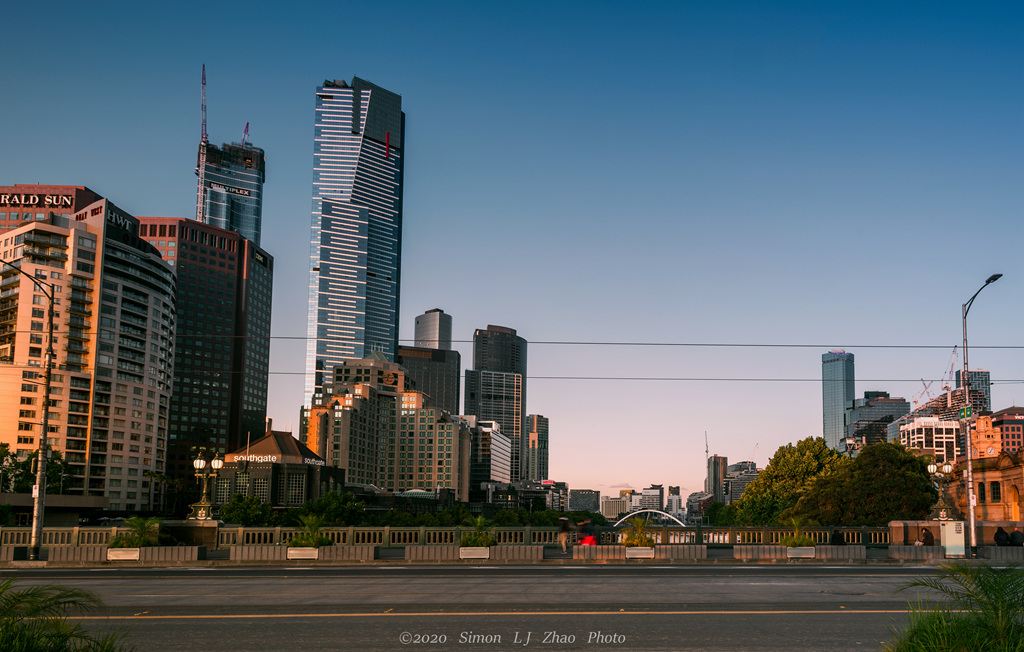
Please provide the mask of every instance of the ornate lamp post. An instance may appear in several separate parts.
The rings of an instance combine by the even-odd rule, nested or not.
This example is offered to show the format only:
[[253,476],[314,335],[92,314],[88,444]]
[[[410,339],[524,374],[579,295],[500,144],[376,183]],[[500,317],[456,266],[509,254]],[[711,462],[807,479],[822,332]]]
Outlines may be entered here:
[[969,392],[970,387],[968,357],[967,320],[968,313],[975,299],[982,290],[990,284],[998,280],[1003,275],[997,273],[989,277],[984,284],[962,307],[963,341],[963,352],[964,364],[962,382],[964,390],[964,406],[961,410],[960,415],[962,425],[961,430],[964,436],[967,460],[967,488],[970,548],[969,558],[973,558],[976,552],[977,544],[976,521],[976,499],[973,472],[973,461],[974,449],[971,430],[971,406]]
[[949,506],[946,501],[946,494],[950,475],[953,469],[953,465],[947,461],[940,467],[934,462],[928,465],[928,472],[938,480],[939,484],[939,499],[929,515],[929,520],[951,520],[955,517],[951,516],[956,510]]
[[[216,454],[208,463],[203,451],[200,451],[192,462],[202,487],[202,494],[199,502],[192,505],[191,513],[188,518],[198,520],[208,520],[212,518],[213,505],[209,497],[208,488],[210,480],[217,477],[217,472],[222,468],[224,461]],[[209,465],[210,471],[206,470]]]

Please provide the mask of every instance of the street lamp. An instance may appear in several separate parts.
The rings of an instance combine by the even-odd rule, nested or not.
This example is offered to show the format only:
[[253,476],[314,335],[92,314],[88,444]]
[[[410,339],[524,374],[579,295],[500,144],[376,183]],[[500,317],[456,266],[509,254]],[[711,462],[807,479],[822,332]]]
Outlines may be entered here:
[[33,490],[33,522],[29,550],[29,560],[39,560],[45,504],[48,421],[50,403],[51,381],[53,358],[53,337],[54,285],[41,280],[10,263],[0,259],[0,263],[29,279],[48,298],[47,329],[48,339],[44,365],[44,384],[41,429],[38,444],[36,484]]
[[945,499],[946,495],[946,488],[954,465],[947,461],[939,467],[935,462],[929,464],[927,468],[929,473],[939,480],[939,499],[930,516],[931,520],[949,520],[952,509],[947,504]]
[[[209,520],[212,516],[212,504],[208,496],[208,487],[210,479],[217,477],[217,472],[222,468],[224,460],[216,454],[208,463],[203,451],[200,451],[192,462],[202,486],[202,494],[199,502],[192,505],[191,513],[188,518],[196,520]],[[209,464],[210,471],[205,470]]]
[[970,382],[969,376],[967,327],[967,315],[976,297],[985,287],[1001,278],[1002,274],[997,273],[989,277],[984,284],[962,307],[963,341],[963,355],[964,363],[962,383],[964,390],[964,406],[961,411],[962,429],[967,450],[967,481],[968,513],[971,551],[969,557],[974,557],[977,548],[976,531],[976,498],[974,486],[973,469],[972,461],[974,450],[971,432],[971,407],[969,395]]

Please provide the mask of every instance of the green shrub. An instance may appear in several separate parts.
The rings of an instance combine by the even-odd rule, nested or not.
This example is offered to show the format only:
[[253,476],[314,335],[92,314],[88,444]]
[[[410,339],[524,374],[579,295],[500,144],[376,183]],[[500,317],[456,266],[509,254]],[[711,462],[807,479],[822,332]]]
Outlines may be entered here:
[[473,522],[474,531],[462,533],[460,545],[463,547],[489,547],[496,544],[496,539],[489,527],[487,522],[482,516],[478,516]]
[[815,543],[814,539],[808,535],[801,534],[785,535],[780,540],[781,545],[789,547],[813,547]]
[[325,519],[319,515],[315,514],[307,514],[300,516],[302,531],[293,536],[288,545],[291,547],[316,547],[333,545],[333,541],[327,536],[320,532],[321,527],[324,525]]
[[901,587],[900,591],[912,588],[927,588],[937,592],[943,600],[936,606],[930,607],[919,601],[911,604],[907,627],[902,630],[894,630],[894,640],[884,648],[893,652],[930,651],[988,650],[995,652],[1024,652],[1024,572],[1014,564],[1002,569],[989,566],[973,566],[966,562],[955,562],[941,566],[938,576],[918,578]]
[[627,525],[622,531],[622,544],[626,547],[653,547],[655,543],[653,534],[644,518],[640,517],[633,517],[627,521]]
[[126,520],[125,525],[129,531],[112,537],[108,542],[108,548],[132,548],[152,546],[158,545],[160,519],[156,517],[145,518],[136,516]]

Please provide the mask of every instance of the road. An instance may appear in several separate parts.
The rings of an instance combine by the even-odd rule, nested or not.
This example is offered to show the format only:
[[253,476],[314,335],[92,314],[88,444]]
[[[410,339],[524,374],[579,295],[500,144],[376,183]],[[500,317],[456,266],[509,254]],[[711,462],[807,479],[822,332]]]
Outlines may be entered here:
[[906,606],[913,593],[895,594],[897,588],[914,577],[935,572],[928,567],[751,565],[747,566],[405,566],[377,565],[306,568],[254,567],[235,568],[63,569],[4,571],[4,577],[18,577],[22,584],[53,583],[87,589],[97,593],[108,606],[104,614],[83,620],[88,628],[100,630],[127,626],[140,652],[207,650],[505,650],[520,649],[569,650],[878,650],[891,636],[891,628],[906,621]]

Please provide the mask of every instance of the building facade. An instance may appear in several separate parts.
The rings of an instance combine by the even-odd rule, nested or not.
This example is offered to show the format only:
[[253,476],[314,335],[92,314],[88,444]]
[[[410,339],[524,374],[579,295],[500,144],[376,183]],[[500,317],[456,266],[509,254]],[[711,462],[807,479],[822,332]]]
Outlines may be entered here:
[[471,433],[472,448],[470,472],[471,491],[476,492],[486,483],[505,484],[511,483],[511,442],[501,431],[500,425],[496,422],[478,420],[473,414],[463,417],[469,426]]
[[261,238],[263,186],[265,179],[265,158],[263,149],[247,144],[231,143],[217,147],[205,142],[206,162],[203,178],[204,187],[201,192],[203,204],[199,212],[204,222],[224,230],[236,232],[259,247]]
[[960,439],[960,422],[955,420],[943,420],[937,417],[915,417],[899,422],[899,443],[908,449],[915,449],[924,454],[933,456],[936,464],[941,465],[947,461],[954,462],[961,452],[959,444]]
[[467,501],[469,497],[471,438],[470,425],[464,420],[433,406],[426,395],[413,389],[405,371],[399,364],[386,361],[380,353],[361,360],[348,360],[334,368],[333,382],[324,385],[323,392],[315,395],[311,406],[302,410],[300,440],[330,465],[344,470],[347,482],[371,485],[394,493],[419,490],[450,489],[458,501]]
[[474,334],[474,369],[466,371],[466,382],[464,408],[465,413],[476,415],[481,419],[499,422],[502,431],[512,442],[511,474],[513,483],[525,476],[523,451],[524,445],[526,415],[527,342],[512,329],[502,326],[489,325],[486,329],[477,329]]
[[274,259],[243,235],[189,219],[140,217],[140,236],[156,248],[175,271],[177,279],[177,325],[175,335],[174,394],[170,404],[168,474],[177,478],[193,476],[194,449],[201,447],[224,454],[263,436],[266,422]]
[[355,76],[350,83],[343,80],[326,81],[315,92],[313,186],[304,405],[311,405],[314,394],[333,377],[333,369],[347,359],[361,359],[374,351],[393,361],[398,337],[398,328],[404,172],[404,139],[405,119],[400,96]]
[[525,471],[526,479],[537,482],[548,479],[549,475],[549,420],[541,415],[528,415],[527,420],[527,449],[525,455]]
[[707,476],[705,482],[705,491],[713,495],[713,502],[726,502],[725,478],[727,473],[728,461],[726,457],[715,455],[711,455],[707,461]]
[[1017,453],[1024,447],[1024,407],[1012,407],[997,411],[991,414],[992,427],[998,429],[1002,451]]
[[452,317],[439,308],[434,308],[415,318],[414,341],[416,347],[435,349],[441,349],[450,350],[452,342]]
[[912,405],[901,397],[890,397],[886,391],[866,391],[862,399],[856,399],[847,406],[845,433],[836,450],[853,455],[867,445],[887,441],[887,429],[889,424],[910,413]]
[[[977,369],[968,371],[969,389],[973,392],[979,392],[984,396],[983,405],[978,409],[989,412],[992,411],[991,396],[991,376],[988,370]],[[963,369],[956,369],[955,387],[958,389],[962,387],[962,381]]]
[[568,511],[587,511],[596,513],[600,513],[601,507],[601,496],[599,491],[587,489],[569,489]]
[[845,434],[845,417],[847,404],[855,400],[854,354],[839,350],[835,350],[822,355],[823,436],[828,446],[833,449],[838,449]]
[[433,348],[398,346],[395,361],[406,369],[414,382],[415,388],[429,395],[435,405],[452,414],[459,414],[461,390],[461,354],[455,350]]
[[[0,291],[0,419],[9,426],[0,436],[21,457],[37,449],[43,410],[48,412],[47,444],[61,452],[71,469],[64,493],[107,497],[111,511],[148,510],[154,497],[148,474],[165,472],[174,353],[175,278],[155,247],[139,237],[139,220],[84,187],[15,186],[0,188],[0,214],[19,213],[18,225],[0,233]],[[48,296],[28,278],[33,277],[53,292],[53,356],[49,407],[43,405],[43,374],[46,366]],[[30,206],[31,221],[21,217]]]

